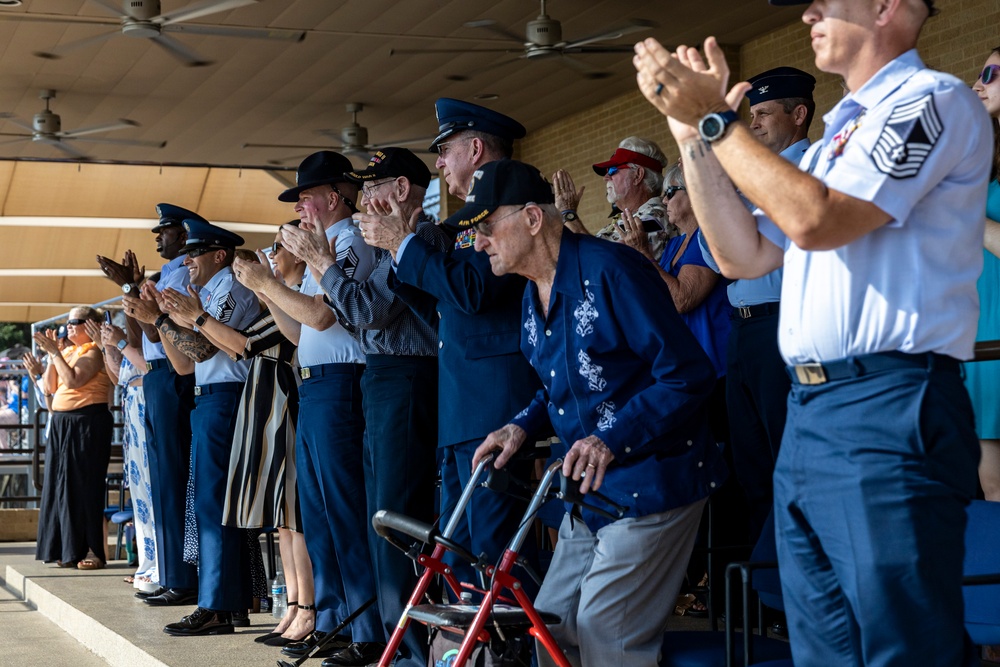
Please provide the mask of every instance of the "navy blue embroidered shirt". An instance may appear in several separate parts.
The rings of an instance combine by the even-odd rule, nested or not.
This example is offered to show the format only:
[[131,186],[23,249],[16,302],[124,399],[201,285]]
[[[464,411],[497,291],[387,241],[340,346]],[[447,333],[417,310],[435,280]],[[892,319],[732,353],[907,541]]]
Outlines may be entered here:
[[[562,238],[547,318],[542,315],[536,284],[528,283],[522,306],[521,348],[544,384],[528,407],[511,420],[533,437],[544,437],[554,431],[562,442],[554,445],[553,454],[561,457],[575,441],[592,434],[602,439],[614,454],[599,492],[629,508],[626,516],[644,516],[686,505],[709,495],[726,477],[725,465],[707,427],[704,404],[716,380],[713,366],[674,308],[669,291],[650,263],[629,247],[565,231]],[[586,512],[583,517],[593,530],[609,521]]]

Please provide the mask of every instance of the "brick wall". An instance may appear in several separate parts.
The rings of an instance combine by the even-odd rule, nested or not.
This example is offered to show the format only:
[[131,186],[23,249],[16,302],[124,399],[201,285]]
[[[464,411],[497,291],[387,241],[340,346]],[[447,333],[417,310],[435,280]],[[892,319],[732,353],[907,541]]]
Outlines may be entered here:
[[[605,199],[603,182],[589,166],[610,156],[621,139],[630,135],[639,135],[657,142],[670,159],[676,159],[678,152],[663,118],[636,90],[595,107],[572,114],[557,123],[532,131],[516,148],[516,157],[539,167],[548,177],[558,168],[568,169],[578,185],[586,185],[586,192],[580,207],[580,215],[591,230],[604,225],[609,207]],[[928,21],[918,47],[929,66],[953,73],[971,84],[991,49],[1000,44],[1000,0],[937,0],[942,13]],[[797,22],[739,46],[725,47],[732,71],[743,78],[779,65],[794,66],[817,75],[817,114],[809,135],[815,140],[822,136],[822,113],[831,108],[843,93],[838,77],[818,72],[814,66],[807,25]]]

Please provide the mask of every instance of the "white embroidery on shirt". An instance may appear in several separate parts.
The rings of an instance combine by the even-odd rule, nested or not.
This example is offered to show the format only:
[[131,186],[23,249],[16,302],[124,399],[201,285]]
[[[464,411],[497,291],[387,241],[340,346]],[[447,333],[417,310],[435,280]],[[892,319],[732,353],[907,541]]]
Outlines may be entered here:
[[579,350],[577,358],[580,365],[579,370],[580,375],[586,378],[588,383],[588,388],[592,391],[602,391],[605,387],[607,382],[602,376],[603,367],[592,363],[591,358],[583,350]]
[[610,401],[605,401],[596,407],[596,411],[600,417],[597,423],[598,430],[603,431],[609,430],[616,420],[614,413],[616,406],[614,402]]
[[871,156],[877,169],[893,178],[902,179],[916,176],[936,144],[943,131],[943,123],[936,109],[932,92],[922,98],[896,106],[890,115],[872,151]]
[[537,347],[538,338],[537,337],[537,324],[535,320],[533,308],[529,306],[528,313],[528,317],[524,324],[524,329],[526,329],[528,333],[528,341],[533,347]]
[[579,336],[585,336],[593,332],[592,322],[598,318],[599,314],[593,304],[594,296],[589,290],[585,290],[585,299],[581,301],[579,306],[575,309],[573,314],[577,322],[576,331]]
[[341,265],[347,278],[352,278],[360,262],[360,260],[353,246],[349,246],[344,250],[337,252],[337,263]]
[[525,408],[517,414],[514,418],[517,419],[522,419],[527,416],[528,412],[529,412],[529,408]]
[[235,310],[236,302],[231,292],[227,292],[224,300],[216,304],[216,310],[214,316],[220,323],[227,323],[231,318]]

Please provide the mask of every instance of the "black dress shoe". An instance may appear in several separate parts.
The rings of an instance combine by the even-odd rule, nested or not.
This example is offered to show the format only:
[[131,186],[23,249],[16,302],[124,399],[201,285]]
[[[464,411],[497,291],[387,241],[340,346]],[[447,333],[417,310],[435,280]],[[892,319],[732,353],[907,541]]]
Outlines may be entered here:
[[166,592],[168,589],[164,587],[158,587],[157,589],[151,592],[138,591],[133,595],[137,598],[143,600],[147,599],[151,597],[158,596]]
[[197,602],[197,591],[186,589],[168,589],[158,595],[145,598],[144,603],[157,606],[168,606],[193,604]]
[[250,627],[250,622],[248,610],[242,610],[231,612],[231,619],[234,627]]
[[271,632],[254,638],[254,643],[266,644],[266,642],[277,637],[281,637],[282,633],[275,632]]
[[386,645],[378,642],[354,642],[347,647],[334,654],[322,662],[322,667],[366,667],[373,661],[378,661],[384,650]]
[[[303,641],[289,643],[281,649],[284,655],[298,659],[307,654],[326,637],[327,633],[319,631],[314,631]],[[325,644],[324,648],[312,654],[311,657],[318,658],[324,658],[329,657],[350,645],[351,641],[350,636],[344,635],[339,635]]]
[[230,612],[222,611],[214,611],[199,607],[193,613],[182,618],[180,622],[169,624],[163,628],[165,633],[175,636],[187,636],[233,634],[234,630]]

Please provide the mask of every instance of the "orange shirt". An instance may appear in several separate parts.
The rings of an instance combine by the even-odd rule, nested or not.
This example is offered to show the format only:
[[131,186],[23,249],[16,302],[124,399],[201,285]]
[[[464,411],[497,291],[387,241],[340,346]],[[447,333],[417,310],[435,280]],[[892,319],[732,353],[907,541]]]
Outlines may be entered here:
[[[84,386],[74,389],[69,389],[59,377],[56,391],[53,395],[52,407],[53,411],[69,411],[95,404],[107,404],[111,383],[102,364],[98,372]],[[88,342],[81,345],[74,345],[62,351],[62,356],[70,367],[74,367],[77,361],[88,352],[96,347],[95,342]]]

